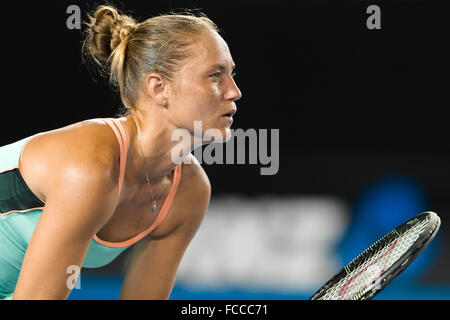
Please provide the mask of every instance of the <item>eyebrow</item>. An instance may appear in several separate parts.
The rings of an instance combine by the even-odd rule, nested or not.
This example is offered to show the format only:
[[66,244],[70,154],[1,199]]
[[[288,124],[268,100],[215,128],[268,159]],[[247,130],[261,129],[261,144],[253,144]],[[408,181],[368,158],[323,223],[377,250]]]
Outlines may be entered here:
[[[216,64],[212,66],[208,69],[218,69],[222,72],[226,71],[227,67],[223,64]],[[234,62],[232,62],[231,71],[233,71],[234,70],[236,66]]]

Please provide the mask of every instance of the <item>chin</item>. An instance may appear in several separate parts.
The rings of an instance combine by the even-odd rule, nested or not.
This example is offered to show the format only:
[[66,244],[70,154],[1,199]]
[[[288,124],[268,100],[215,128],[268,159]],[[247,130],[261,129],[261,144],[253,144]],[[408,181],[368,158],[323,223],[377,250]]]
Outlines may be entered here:
[[232,135],[231,128],[226,128],[225,131],[225,140],[223,141],[224,143],[229,141],[231,139]]
[[232,136],[231,129],[228,127],[220,129],[210,129],[206,130],[203,134],[203,138],[204,142],[209,143],[209,142],[220,143],[225,143],[230,140]]

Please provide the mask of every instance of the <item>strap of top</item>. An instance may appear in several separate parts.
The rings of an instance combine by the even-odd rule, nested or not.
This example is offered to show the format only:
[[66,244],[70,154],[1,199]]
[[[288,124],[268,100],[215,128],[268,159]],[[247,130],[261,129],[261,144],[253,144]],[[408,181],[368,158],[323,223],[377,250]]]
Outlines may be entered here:
[[[173,178],[171,187],[167,196],[165,199],[157,217],[153,224],[147,229],[133,237],[125,241],[119,242],[110,242],[102,240],[95,235],[94,238],[96,242],[104,246],[116,248],[120,248],[132,245],[157,228],[164,220],[168,213],[174,198],[180,182],[182,166],[182,163],[178,164],[173,171]],[[115,133],[119,141],[120,151],[120,165],[119,188],[119,195],[122,188],[123,181],[126,164],[128,145],[128,141],[126,132],[124,129],[122,124],[119,120],[111,118],[102,119],[111,126]]]
[[118,192],[117,199],[119,198],[123,184],[127,158],[128,146],[128,140],[126,132],[123,127],[119,120],[112,118],[102,119],[111,127],[116,135],[119,142],[120,152],[120,168],[119,175]]

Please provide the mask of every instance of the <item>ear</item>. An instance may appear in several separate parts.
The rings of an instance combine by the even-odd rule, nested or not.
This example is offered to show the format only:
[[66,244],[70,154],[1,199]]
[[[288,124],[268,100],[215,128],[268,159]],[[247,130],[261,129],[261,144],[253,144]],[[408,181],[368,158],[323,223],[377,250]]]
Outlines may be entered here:
[[163,106],[167,106],[168,96],[168,89],[167,84],[164,78],[160,74],[156,73],[151,73],[146,76],[145,82],[145,93],[149,96],[158,104]]

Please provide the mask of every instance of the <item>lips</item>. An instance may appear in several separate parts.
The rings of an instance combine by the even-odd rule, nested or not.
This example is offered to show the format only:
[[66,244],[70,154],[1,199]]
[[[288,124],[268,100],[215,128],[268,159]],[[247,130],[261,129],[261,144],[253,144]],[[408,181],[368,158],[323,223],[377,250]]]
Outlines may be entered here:
[[221,116],[225,116],[229,117],[233,116],[236,112],[237,110],[235,109],[233,109],[231,110]]

